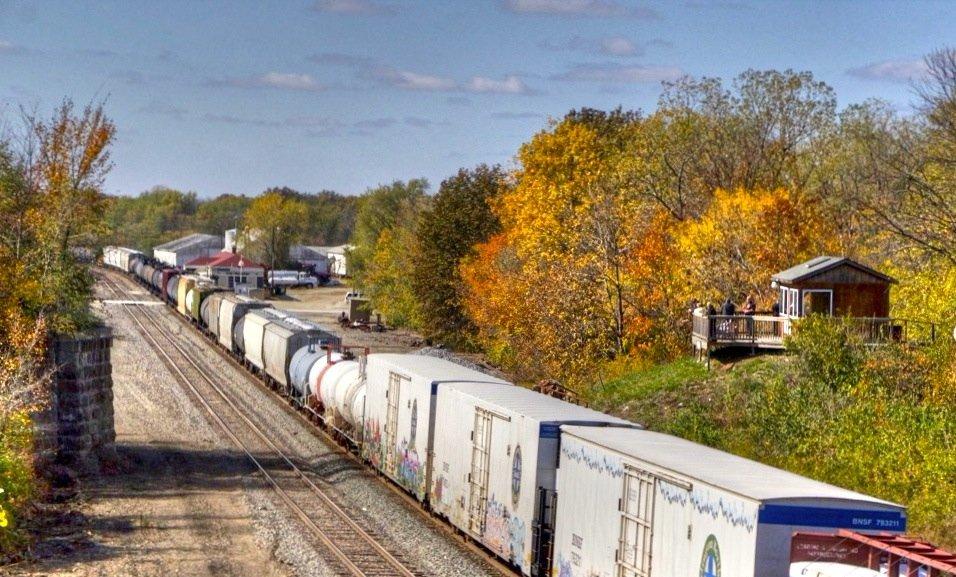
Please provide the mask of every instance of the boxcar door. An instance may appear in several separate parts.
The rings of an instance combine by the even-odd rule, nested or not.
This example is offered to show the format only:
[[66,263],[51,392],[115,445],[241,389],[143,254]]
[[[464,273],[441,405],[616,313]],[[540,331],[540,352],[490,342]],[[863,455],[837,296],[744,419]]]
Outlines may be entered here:
[[476,408],[472,435],[471,468],[469,476],[469,531],[479,537],[483,535],[485,526],[488,491],[493,414],[480,408]]
[[619,504],[620,520],[620,531],[617,555],[617,577],[649,577],[651,569],[653,516],[655,493],[655,477],[644,471],[626,465],[623,480],[623,493]]
[[399,407],[403,377],[401,375],[391,372],[389,376],[388,388],[386,394],[387,408],[384,429],[383,449],[385,453],[384,458],[385,471],[394,474],[396,465],[395,461],[397,450],[397,439]]

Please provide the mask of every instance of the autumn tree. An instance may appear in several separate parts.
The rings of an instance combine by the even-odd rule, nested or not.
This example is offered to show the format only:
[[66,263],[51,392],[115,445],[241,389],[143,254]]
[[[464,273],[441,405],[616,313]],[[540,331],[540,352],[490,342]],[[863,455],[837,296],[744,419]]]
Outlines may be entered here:
[[301,201],[287,198],[277,192],[267,192],[252,201],[242,218],[240,240],[244,251],[265,263],[272,269],[284,266],[288,260],[290,247],[301,237],[307,215],[307,209]]
[[412,286],[420,304],[422,327],[427,336],[465,345],[475,329],[462,308],[462,283],[459,267],[463,259],[473,254],[475,245],[486,241],[501,228],[491,206],[503,187],[507,186],[505,173],[497,166],[480,165],[472,170],[462,169],[454,176],[443,181],[429,209],[424,212],[417,229],[418,252],[412,266]]
[[760,298],[766,307],[775,296],[769,285],[770,275],[813,257],[830,253],[832,238],[828,231],[829,221],[814,205],[800,202],[792,192],[781,189],[771,191],[738,189],[734,191],[718,190],[709,208],[700,218],[689,221],[682,227],[678,242],[686,274],[688,290],[694,291],[687,295],[719,302],[728,297],[737,302],[741,295],[750,294]]

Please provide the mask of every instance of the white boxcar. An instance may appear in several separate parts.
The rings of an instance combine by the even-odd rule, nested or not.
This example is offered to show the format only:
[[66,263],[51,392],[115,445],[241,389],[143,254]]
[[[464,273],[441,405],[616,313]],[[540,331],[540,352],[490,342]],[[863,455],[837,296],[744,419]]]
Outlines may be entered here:
[[248,362],[261,371],[265,371],[265,365],[263,347],[266,326],[274,321],[284,319],[290,315],[278,309],[270,308],[263,308],[249,311],[244,317],[243,332],[244,356]]
[[240,295],[225,295],[222,300],[218,317],[219,328],[217,333],[219,342],[230,351],[238,352],[234,337],[234,328],[239,320],[250,310],[270,308],[271,304]]
[[437,388],[434,457],[434,480],[429,486],[429,500],[433,509],[501,558],[517,567],[526,575],[545,575],[549,568],[545,540],[536,538],[551,533],[556,472],[559,456],[560,424],[577,424],[604,429],[608,427],[638,427],[632,423],[520,387],[484,386],[454,383]]
[[[510,385],[505,381],[440,358],[421,355],[373,354],[367,356],[364,427],[362,433],[363,455],[375,467],[422,501],[426,499],[428,485],[430,478],[430,457],[432,449],[436,391],[449,383],[481,383],[475,386]],[[324,389],[322,395],[324,400],[326,396]]]
[[654,432],[632,429],[597,430],[585,427],[566,426],[562,428],[561,458],[558,473],[557,523],[554,537],[553,574],[562,577],[693,577],[721,575],[739,577],[778,577],[790,575],[790,539],[795,530],[824,531],[838,528],[902,532],[906,523],[904,507],[809,479],[686,440]]

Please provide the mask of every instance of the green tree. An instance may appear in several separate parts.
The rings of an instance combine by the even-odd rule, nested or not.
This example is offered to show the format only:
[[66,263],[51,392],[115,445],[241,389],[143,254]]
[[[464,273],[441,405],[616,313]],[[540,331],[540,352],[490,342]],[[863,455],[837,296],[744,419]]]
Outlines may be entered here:
[[452,341],[458,345],[465,344],[476,330],[464,312],[462,301],[462,281],[459,270],[462,259],[474,255],[474,246],[486,241],[500,230],[500,224],[490,205],[506,185],[506,174],[497,166],[480,165],[472,170],[462,169],[454,176],[443,181],[430,208],[422,215],[417,234],[418,253],[412,267],[412,285],[420,305],[422,327],[428,337]]
[[157,186],[134,197],[115,197],[110,200],[110,207],[106,215],[106,221],[112,233],[112,244],[138,249],[150,255],[155,246],[193,232],[193,220],[200,206],[196,192],[184,192],[161,186]]
[[300,238],[305,227],[307,215],[307,209],[304,203],[295,199],[288,198],[278,192],[267,192],[253,200],[243,217],[240,238],[245,252],[269,265],[273,269],[284,266],[288,260],[290,247]]
[[228,229],[237,228],[242,217],[253,200],[243,195],[223,194],[212,199],[206,200],[198,204],[193,217],[193,231],[216,235],[221,235]]
[[385,231],[397,225],[406,225],[410,224],[402,221],[400,217],[419,214],[428,201],[428,182],[424,179],[413,179],[407,182],[396,181],[389,185],[384,185],[369,190],[359,198],[354,229],[351,240],[355,248],[349,252],[349,270],[358,285],[362,286],[380,235]]

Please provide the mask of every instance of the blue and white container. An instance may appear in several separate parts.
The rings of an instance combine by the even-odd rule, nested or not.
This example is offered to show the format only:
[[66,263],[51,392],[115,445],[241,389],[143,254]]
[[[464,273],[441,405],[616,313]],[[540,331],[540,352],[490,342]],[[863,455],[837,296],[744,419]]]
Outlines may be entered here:
[[790,575],[791,538],[795,531],[832,532],[840,527],[860,531],[903,532],[907,526],[904,507],[823,483],[685,440],[654,432],[635,429],[596,429],[588,427],[563,426],[560,464],[557,483],[558,496],[552,574],[567,577],[599,575],[665,577],[722,575],[740,577],[777,577]]

